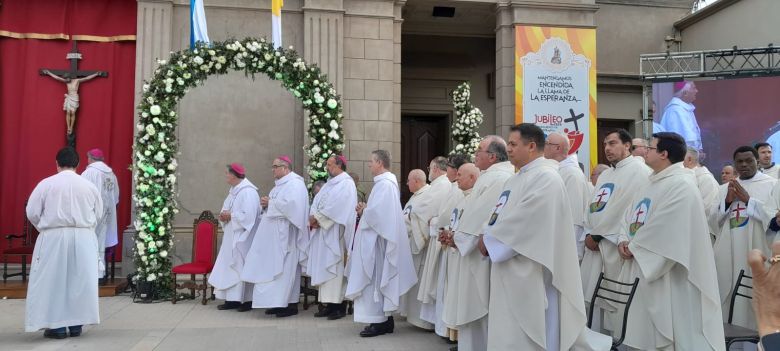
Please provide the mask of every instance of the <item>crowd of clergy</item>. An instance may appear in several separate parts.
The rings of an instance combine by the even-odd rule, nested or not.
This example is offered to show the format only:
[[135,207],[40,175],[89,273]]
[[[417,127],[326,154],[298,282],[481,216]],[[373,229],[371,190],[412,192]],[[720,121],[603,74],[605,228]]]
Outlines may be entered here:
[[[680,135],[668,132],[655,133],[651,140],[635,139],[624,129],[607,132],[602,146],[609,165],[599,165],[586,177],[564,133],[545,134],[537,125],[524,123],[512,127],[506,139],[493,135],[483,138],[474,155],[437,156],[426,170],[414,169],[406,176],[411,198],[402,206],[400,184],[390,169],[390,154],[384,150],[373,150],[369,164],[374,186],[364,201],[342,155],[327,158],[328,180],[314,185],[312,200],[304,179],[293,171],[291,158],[279,155],[271,164],[275,185],[264,197],[239,162],[228,165],[224,174],[230,189],[218,218],[225,234],[209,282],[214,287],[220,310],[249,311],[260,307],[268,314],[283,318],[297,314],[302,275],[318,290],[318,301],[324,306],[314,315],[332,320],[346,317],[349,303],[354,306],[354,322],[367,324],[359,336],[372,337],[394,332],[394,315],[404,316],[409,323],[452,342],[459,351],[502,350],[610,350],[613,340],[624,334],[624,348],[643,350],[725,350],[723,323],[730,306],[732,290],[741,269],[749,275],[748,253],[756,248],[768,256],[780,224],[779,167],[771,163],[771,145],[741,146],[733,152],[733,164],[721,174],[722,185],[699,161],[698,148],[688,146]],[[50,184],[63,181],[96,193],[68,172],[62,172],[35,188],[26,213],[43,234],[43,245],[52,245],[46,230],[63,231],[61,220],[82,228],[94,227],[102,199],[94,193],[75,218],[55,218],[63,213],[47,214],[46,209],[70,198]],[[36,310],[68,302],[28,300],[28,331],[96,322],[97,302],[83,313],[70,309],[62,314],[86,317],[39,322]],[[591,300],[600,276],[627,283],[640,279],[625,323],[622,305],[607,299]],[[755,318],[748,299],[735,299],[732,324],[756,329]],[[30,286],[64,278],[37,272],[34,263]],[[73,240],[81,229],[69,229],[55,240]],[[626,286],[601,282],[603,287],[625,292]],[[592,307],[594,321],[589,328],[587,310]],[[48,192],[44,207],[41,194]]]

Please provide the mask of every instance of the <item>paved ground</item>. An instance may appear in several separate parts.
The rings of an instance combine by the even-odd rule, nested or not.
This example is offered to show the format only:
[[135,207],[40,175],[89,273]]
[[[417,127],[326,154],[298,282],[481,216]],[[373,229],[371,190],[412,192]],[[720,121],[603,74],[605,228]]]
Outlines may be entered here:
[[324,350],[384,350],[445,351],[449,346],[433,333],[419,330],[397,317],[394,334],[371,338],[359,338],[358,333],[364,326],[352,322],[351,316],[337,321],[329,321],[313,317],[314,307],[295,316],[281,319],[263,314],[262,309],[244,313],[232,311],[217,311],[214,301],[203,307],[199,302],[189,300],[176,303],[136,304],[127,296],[100,298],[101,325],[87,326],[82,337],[57,340],[43,338],[42,332],[25,333],[23,328],[25,300],[0,300],[0,350],[215,350]]

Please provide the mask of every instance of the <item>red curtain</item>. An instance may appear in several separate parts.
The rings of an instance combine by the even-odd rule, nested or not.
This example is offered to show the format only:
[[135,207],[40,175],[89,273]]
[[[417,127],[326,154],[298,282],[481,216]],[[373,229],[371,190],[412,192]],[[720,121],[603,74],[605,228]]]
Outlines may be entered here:
[[[39,75],[40,68],[68,70],[70,63],[64,56],[73,48],[70,40],[19,39],[8,36],[0,36],[0,234],[20,233],[24,219],[24,203],[35,186],[39,181],[56,173],[55,154],[65,143],[65,114],[62,107],[66,90],[65,85],[49,77]],[[83,57],[79,62],[79,69],[108,71],[108,78],[96,78],[79,86],[80,105],[75,125],[77,149],[81,158],[79,173],[86,167],[86,150],[99,147],[104,151],[107,163],[117,175],[120,185],[120,202],[118,208],[118,224],[120,233],[128,226],[130,210],[131,174],[129,170],[133,138],[135,47],[134,40],[98,42],[80,40],[77,46]],[[9,35],[8,32],[97,36],[99,40],[109,40],[106,36],[134,36],[136,32],[136,2],[132,0],[122,1],[90,1],[62,0],[58,1],[21,1],[3,2],[0,6],[0,35]],[[0,248],[5,248],[7,244],[2,241]]]

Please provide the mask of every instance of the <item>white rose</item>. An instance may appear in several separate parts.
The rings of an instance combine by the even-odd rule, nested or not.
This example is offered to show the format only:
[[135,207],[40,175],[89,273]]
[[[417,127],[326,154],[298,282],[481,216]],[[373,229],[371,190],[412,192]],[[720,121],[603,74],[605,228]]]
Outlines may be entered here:
[[156,275],[154,273],[150,273],[147,277],[147,281],[155,281],[156,279]]
[[138,250],[141,251],[145,249],[144,244],[142,242],[138,242],[136,247],[137,247]]
[[162,251],[161,251],[159,255],[160,255],[160,257],[164,258],[168,256],[168,252],[164,250]]
[[331,120],[330,124],[329,124],[332,129],[336,129],[340,126],[339,125],[335,120]]
[[339,140],[340,137],[339,136],[336,130],[331,130],[331,132],[327,135],[331,138],[335,140]]
[[152,105],[150,108],[150,113],[155,116],[160,115],[161,111],[161,107],[158,105]]

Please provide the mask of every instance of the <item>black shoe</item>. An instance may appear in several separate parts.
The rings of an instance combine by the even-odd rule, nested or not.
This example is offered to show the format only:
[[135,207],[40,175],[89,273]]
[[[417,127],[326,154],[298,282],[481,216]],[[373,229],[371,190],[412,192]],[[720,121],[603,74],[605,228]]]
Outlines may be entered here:
[[337,320],[342,318],[346,316],[346,311],[340,308],[336,308],[338,309],[334,309],[330,315],[329,314],[327,320]]
[[298,314],[298,309],[297,304],[291,304],[286,308],[284,308],[280,311],[276,313],[276,317],[280,318],[292,316]]
[[82,333],[82,326],[80,325],[78,326],[72,326],[68,327],[70,337],[77,337],[81,335]]
[[252,301],[248,301],[241,304],[242,305],[235,310],[238,312],[244,312],[251,311],[252,309]]
[[67,328],[63,327],[62,328],[50,329],[46,329],[44,332],[44,337],[54,339],[63,339],[67,337],[66,329]]
[[230,310],[239,308],[241,305],[241,303],[237,301],[226,301],[225,303],[217,306],[218,311],[219,310]]
[[285,309],[286,308],[282,308],[278,307],[279,308],[272,308],[268,309],[264,312],[267,316],[268,315],[276,314]]
[[361,331],[359,335],[362,337],[373,337],[383,335],[389,332],[385,329],[385,322],[381,323],[374,323],[370,324]]
[[324,308],[314,314],[314,317],[320,318],[321,317],[329,317],[334,311],[333,304],[327,304]]

